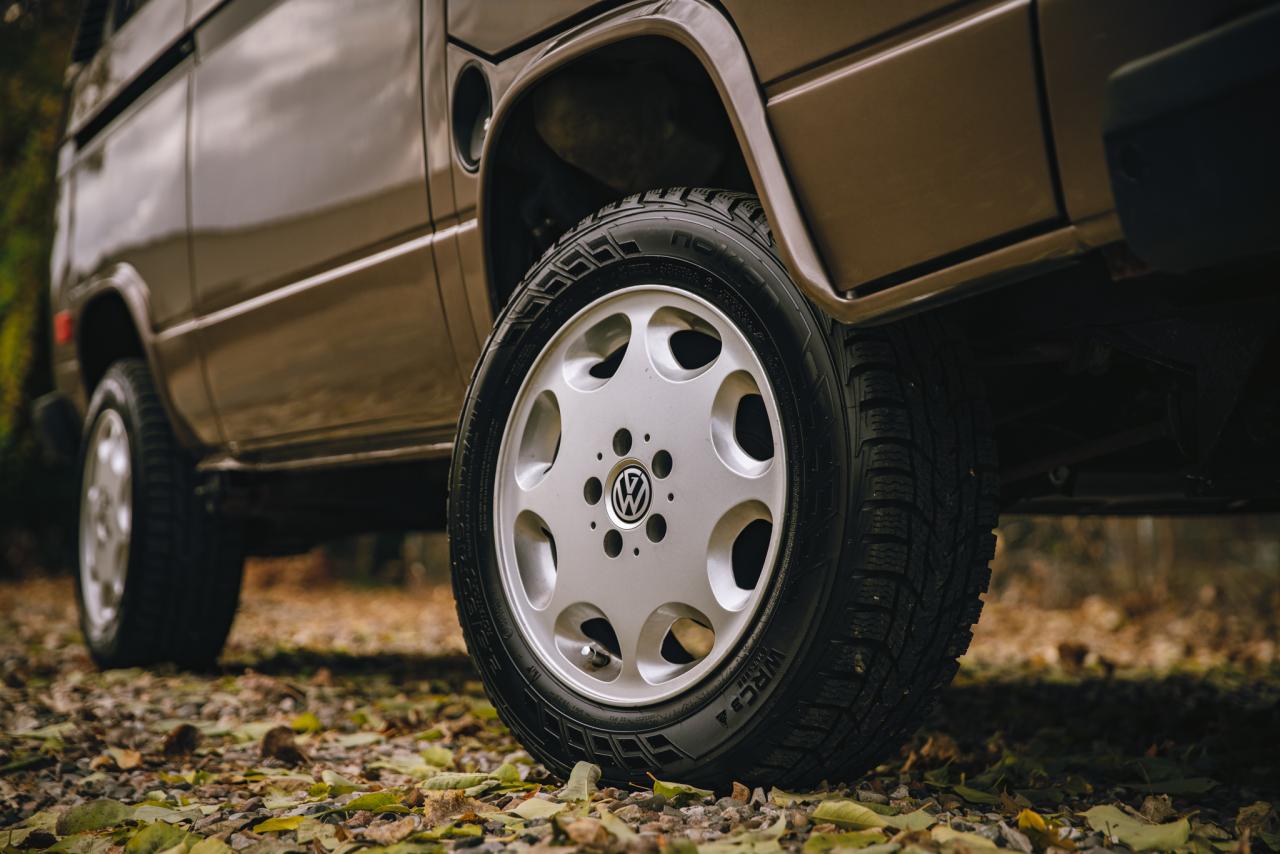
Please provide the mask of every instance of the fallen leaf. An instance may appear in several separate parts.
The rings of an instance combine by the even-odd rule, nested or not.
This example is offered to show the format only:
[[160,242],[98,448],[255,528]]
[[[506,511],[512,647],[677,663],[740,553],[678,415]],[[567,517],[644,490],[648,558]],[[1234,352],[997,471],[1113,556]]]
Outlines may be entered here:
[[1190,826],[1186,819],[1164,824],[1153,824],[1125,813],[1116,807],[1108,805],[1099,805],[1083,813],[1091,828],[1114,838],[1136,851],[1154,850],[1159,851],[1169,851],[1187,843],[1190,833]]
[[807,854],[823,854],[834,849],[862,849],[874,845],[884,844],[888,840],[882,831],[876,829],[830,833],[812,833],[805,842],[802,849]]
[[73,807],[59,817],[56,824],[56,831],[59,836],[65,836],[83,832],[96,830],[117,825],[123,822],[131,816],[132,809],[120,802],[109,799],[96,799]]
[[453,765],[454,757],[453,751],[445,747],[436,745],[432,745],[421,751],[420,754],[423,760],[430,765],[442,768],[448,768]]
[[998,805],[1000,802],[1000,796],[987,792],[961,784],[957,784],[952,787],[954,792],[971,803],[987,805]]
[[185,843],[189,836],[185,830],[163,822],[156,822],[144,827],[130,838],[124,847],[125,854],[155,854]]
[[975,833],[955,830],[947,826],[940,825],[932,828],[930,834],[934,840],[945,845],[951,843],[958,843],[960,847],[974,849],[994,849],[998,848],[995,842],[985,837]]
[[335,797],[357,791],[360,787],[354,782],[331,770],[327,769],[321,773],[321,778],[327,789],[328,794]]
[[323,725],[317,716],[313,712],[307,711],[295,716],[289,725],[294,732],[301,733],[316,733],[323,730]]
[[690,785],[659,780],[651,775],[650,776],[653,781],[653,792],[666,798],[677,805],[690,800],[699,800],[713,797],[714,793],[709,790],[703,789]]
[[138,768],[142,762],[142,756],[140,752],[136,750],[125,748],[109,748],[107,752],[113,760],[117,768],[121,770],[132,770]]
[[368,811],[376,813],[395,812],[403,812],[407,809],[400,803],[401,797],[397,792],[385,791],[368,793],[356,797],[340,806],[334,808],[329,812],[347,812]]
[[560,797],[565,800],[577,802],[589,801],[601,776],[600,766],[580,760],[575,765],[564,788],[560,793]]
[[410,815],[393,821],[389,821],[371,825],[364,830],[364,837],[381,845],[390,845],[402,841],[417,829],[417,817]]
[[537,797],[533,797],[525,799],[509,811],[527,820],[546,818],[553,816],[567,809],[569,805],[562,803],[557,803]]
[[428,778],[420,784],[422,788],[429,790],[460,789],[467,789],[483,783],[491,779],[485,773],[444,772]]
[[232,850],[224,841],[215,837],[210,837],[201,840],[193,845],[186,854],[231,854]]
[[829,821],[842,828],[858,830],[872,828],[892,827],[901,830],[911,831],[926,829],[936,822],[935,816],[922,809],[903,815],[883,815],[870,809],[864,804],[847,800],[827,800],[819,804],[812,815],[814,821]]
[[608,831],[624,845],[634,839],[638,839],[638,834],[624,821],[600,804],[597,808],[597,813],[602,824]]
[[294,831],[298,829],[305,820],[305,816],[298,815],[294,816],[280,816],[267,819],[253,826],[253,832],[260,833]]

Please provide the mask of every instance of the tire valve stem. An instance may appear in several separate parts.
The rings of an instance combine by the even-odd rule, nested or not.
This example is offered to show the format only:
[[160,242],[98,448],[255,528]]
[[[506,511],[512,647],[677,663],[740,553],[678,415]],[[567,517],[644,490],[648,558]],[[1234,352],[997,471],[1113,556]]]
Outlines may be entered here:
[[582,646],[581,650],[581,654],[585,664],[592,669],[599,669],[609,664],[611,660],[610,653],[595,642],[590,642]]

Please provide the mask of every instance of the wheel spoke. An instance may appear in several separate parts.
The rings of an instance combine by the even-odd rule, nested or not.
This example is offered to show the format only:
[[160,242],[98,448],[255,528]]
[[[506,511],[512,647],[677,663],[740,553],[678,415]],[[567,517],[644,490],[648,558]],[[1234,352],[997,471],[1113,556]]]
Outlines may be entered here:
[[[520,623],[542,661],[576,689],[611,703],[638,704],[672,696],[713,665],[746,629],[760,600],[767,561],[761,548],[755,574],[744,581],[735,540],[753,524],[781,520],[784,509],[784,469],[776,409],[764,371],[742,332],[708,302],[668,287],[639,287],[610,294],[569,321],[535,361],[514,404],[500,454],[496,499],[500,567]],[[742,437],[742,402],[753,396],[757,403],[756,437]],[[766,544],[778,538],[767,529]]]
[[83,494],[80,521],[81,586],[83,591],[87,627],[91,636],[100,636],[116,617],[124,591],[132,527],[132,462],[127,430],[122,416],[113,409],[105,409],[99,415],[93,428],[82,481]]

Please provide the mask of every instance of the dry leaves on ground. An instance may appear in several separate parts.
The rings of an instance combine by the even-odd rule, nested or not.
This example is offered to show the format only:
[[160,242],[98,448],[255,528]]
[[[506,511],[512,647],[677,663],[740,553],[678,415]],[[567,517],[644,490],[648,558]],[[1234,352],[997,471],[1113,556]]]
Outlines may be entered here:
[[567,781],[555,780],[522,750],[488,704],[464,656],[447,591],[251,588],[221,671],[209,674],[150,671],[95,672],[79,644],[69,583],[28,582],[0,587],[0,851],[80,854],[379,853],[406,854],[465,847],[487,852],[552,846],[594,851],[821,852],[858,849],[868,854],[1013,850],[1028,854],[1113,851],[1280,852],[1280,711],[1280,672],[1256,651],[1199,648],[1150,670],[1151,656],[1086,614],[1042,614],[1040,635],[1024,609],[1002,635],[999,606],[991,610],[956,684],[898,757],[857,780],[833,781],[816,792],[788,792],[726,780],[713,792],[660,778],[632,791],[598,786],[598,769],[584,762]]

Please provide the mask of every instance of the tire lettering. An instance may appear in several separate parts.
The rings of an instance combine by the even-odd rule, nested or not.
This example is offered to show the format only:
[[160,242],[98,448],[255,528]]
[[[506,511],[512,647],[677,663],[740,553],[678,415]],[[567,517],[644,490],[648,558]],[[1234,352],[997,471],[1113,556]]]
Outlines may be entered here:
[[728,706],[716,715],[716,720],[727,728],[731,711],[735,715],[754,704],[760,695],[776,675],[782,665],[783,657],[779,651],[764,647],[735,683],[737,691],[729,702]]

